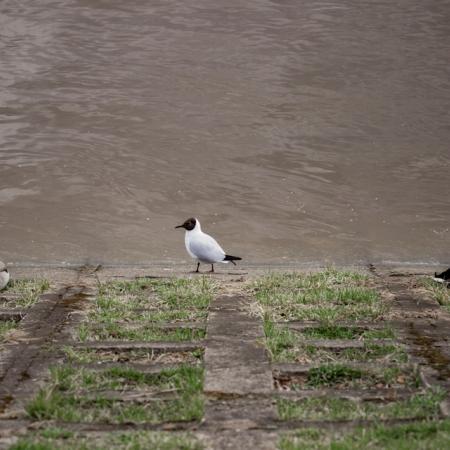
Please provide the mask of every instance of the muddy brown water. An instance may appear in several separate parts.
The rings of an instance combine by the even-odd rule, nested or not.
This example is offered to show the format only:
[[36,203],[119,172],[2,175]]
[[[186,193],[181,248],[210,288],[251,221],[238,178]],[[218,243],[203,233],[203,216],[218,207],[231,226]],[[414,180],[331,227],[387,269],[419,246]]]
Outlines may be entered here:
[[450,119],[450,3],[415,0],[353,2],[348,0],[224,1],[68,0],[0,1],[0,258],[8,261],[135,262],[186,260],[182,232],[172,228],[191,215],[199,217],[204,229],[217,236],[227,251],[255,262],[390,262],[449,263]]

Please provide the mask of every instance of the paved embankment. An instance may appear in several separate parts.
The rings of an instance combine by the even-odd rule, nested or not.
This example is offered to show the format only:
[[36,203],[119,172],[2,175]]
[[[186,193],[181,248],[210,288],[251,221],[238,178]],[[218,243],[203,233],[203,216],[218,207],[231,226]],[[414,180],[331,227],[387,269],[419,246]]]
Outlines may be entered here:
[[36,268],[11,270],[17,279],[47,279],[37,287],[17,284],[1,293],[0,320],[11,328],[4,333],[0,356],[0,448],[9,448],[19,437],[35,442],[43,440],[58,448],[64,430],[67,448],[76,448],[76,443],[93,442],[102,445],[117,445],[114,435],[140,440],[142,448],[157,446],[158,439],[173,439],[172,447],[221,449],[232,448],[277,449],[301,439],[301,429],[321,430],[325,440],[339,439],[361,426],[369,430],[381,423],[388,428],[407,423],[418,427],[430,421],[445,424],[450,411],[450,314],[420,285],[421,274],[385,268],[368,267],[363,277],[330,272],[324,288],[316,279],[288,277],[285,289],[282,277],[256,286],[253,282],[268,271],[260,269],[248,272],[241,270],[201,276],[155,268],[102,268],[44,269]]

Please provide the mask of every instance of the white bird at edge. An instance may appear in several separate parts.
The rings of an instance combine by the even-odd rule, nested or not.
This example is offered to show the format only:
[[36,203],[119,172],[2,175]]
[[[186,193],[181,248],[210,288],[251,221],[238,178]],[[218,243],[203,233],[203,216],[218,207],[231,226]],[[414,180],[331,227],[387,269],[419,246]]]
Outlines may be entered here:
[[197,261],[197,268],[195,272],[198,274],[200,263],[211,264],[211,272],[214,272],[214,263],[227,263],[231,261],[233,265],[237,265],[234,261],[243,259],[239,257],[228,255],[225,252],[215,239],[206,233],[202,232],[200,222],[195,218],[189,218],[181,225],[176,226],[175,228],[183,228],[186,230],[185,235],[185,244],[187,251],[191,257]]
[[10,275],[6,266],[3,262],[0,261],[0,290],[1,290],[6,287],[7,283],[8,284],[10,277]]

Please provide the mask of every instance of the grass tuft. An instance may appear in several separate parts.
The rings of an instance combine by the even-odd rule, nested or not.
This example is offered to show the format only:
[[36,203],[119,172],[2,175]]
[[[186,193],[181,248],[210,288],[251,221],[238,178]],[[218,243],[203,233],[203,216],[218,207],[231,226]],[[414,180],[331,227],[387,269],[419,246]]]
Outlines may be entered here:
[[[184,366],[173,369],[167,369],[155,374],[147,374],[134,369],[126,368],[113,368],[102,371],[97,371],[81,368],[76,368],[68,365],[51,368],[51,381],[47,386],[40,390],[36,397],[28,404],[26,410],[28,415],[35,420],[58,420],[72,422],[104,422],[108,423],[176,421],[181,420],[193,420],[200,419],[203,414],[203,399],[202,395],[203,377],[203,368]],[[141,404],[122,402],[105,397],[102,392],[113,390],[120,392],[125,392],[130,389],[146,391],[151,390],[173,392],[173,396],[167,400],[155,398],[152,402]]]
[[86,436],[81,433],[75,433],[59,428],[49,428],[38,432],[34,432],[22,438],[9,449],[12,450],[103,450],[107,449],[128,450],[202,450],[203,446],[192,436],[186,433],[174,435],[166,432],[140,431],[120,432],[116,432],[93,435]]
[[149,341],[187,341],[204,338],[206,333],[204,329],[195,329],[181,328],[173,330],[167,330],[160,328],[146,325],[136,328],[127,328],[127,324],[118,324],[113,323],[100,326],[92,326],[88,324],[81,324],[78,330],[78,337],[81,342],[89,340],[113,340],[117,339],[122,340]]
[[14,279],[8,284],[4,292],[14,294],[18,294],[19,298],[13,302],[3,302],[2,306],[11,306],[19,308],[28,308],[37,301],[40,295],[49,289],[50,285],[49,281],[45,279]]
[[17,322],[13,321],[3,321],[1,322],[0,323],[0,343],[5,341],[7,339],[8,333],[12,330],[16,329],[18,325]]
[[[266,345],[272,360],[276,362],[295,361],[300,361],[303,363],[320,362],[373,361],[406,363],[409,357],[403,347],[393,344],[379,344],[371,342],[372,339],[386,338],[392,336],[389,329],[375,330],[377,332],[368,331],[365,335],[364,347],[360,348],[348,348],[332,350],[321,349],[309,344],[299,333],[292,331],[285,327],[275,324],[271,321],[266,319],[264,322],[264,327],[266,338]],[[311,329],[311,333],[303,333],[304,337],[317,339],[338,339],[331,337],[333,332],[329,334],[327,330],[324,334],[320,328],[318,331]],[[326,326],[322,329],[327,329]]]
[[[273,361],[307,361],[313,351],[308,346],[306,339],[349,339],[362,338],[366,340],[395,337],[393,331],[387,327],[379,330],[364,330],[360,328],[335,325],[334,321],[365,320],[378,320],[388,311],[388,305],[371,286],[371,280],[367,275],[357,272],[328,269],[323,271],[309,274],[287,273],[273,273],[258,279],[251,285],[251,289],[260,307],[260,312],[263,316],[267,347]],[[301,334],[283,327],[276,322],[299,320],[318,321],[321,325],[304,330]],[[333,359],[330,352],[328,352],[329,359]]]
[[320,397],[295,400],[279,399],[277,404],[279,419],[286,420],[382,420],[404,418],[418,418],[437,419],[440,414],[439,404],[445,397],[444,391],[430,391],[425,392],[414,395],[407,399],[403,400],[384,403],[364,402],[340,398],[328,398]]
[[155,353],[150,350],[115,351],[98,351],[94,349],[84,348],[77,348],[66,346],[63,349],[67,362],[79,364],[87,363],[116,362],[148,363],[152,362],[169,363],[187,363],[195,365],[202,361],[204,353],[204,349],[197,349],[193,351],[170,353]]
[[326,324],[319,326],[305,329],[302,333],[305,337],[312,339],[386,339],[392,339],[396,337],[392,329],[387,327],[373,330],[366,330],[355,327],[349,327],[330,324]]
[[307,378],[307,385],[312,387],[329,386],[362,378],[364,374],[362,370],[339,364],[333,365],[325,365],[315,368],[309,370]]
[[362,368],[349,366],[344,364],[335,363],[333,364],[324,364],[320,366],[309,369],[306,375],[293,375],[287,380],[283,378],[280,381],[283,386],[288,387],[293,390],[327,387],[360,389],[375,386],[378,388],[409,387],[418,388],[420,385],[420,378],[417,372],[408,368],[403,368],[394,366],[390,367],[384,367]]
[[361,273],[329,269],[321,272],[309,274],[283,273],[274,273],[261,278],[255,281],[252,286],[252,290],[257,300],[273,321],[290,320],[317,320],[328,323],[340,320],[374,320],[380,318],[387,310],[387,305],[382,301],[378,292],[369,287],[369,278]]
[[280,439],[278,445],[279,450],[301,450],[305,449],[318,450],[363,450],[372,449],[395,450],[446,450],[450,441],[450,419],[441,421],[428,421],[387,427],[382,425],[357,429],[345,432],[333,431],[325,432],[321,429],[304,429],[288,434],[283,435]]
[[125,312],[131,309],[154,307],[158,309],[169,310],[192,308],[202,310],[207,309],[212,298],[216,290],[216,285],[213,280],[207,277],[194,278],[196,279],[175,278],[158,280],[150,279],[139,279],[131,281],[114,281],[102,284],[99,290],[97,302],[100,310],[95,312],[101,316],[103,309],[106,313],[109,310],[119,309]]
[[207,277],[191,279],[138,279],[131,281],[115,281],[101,284],[94,306],[88,314],[88,323],[96,325],[81,324],[78,330],[78,338],[82,341],[90,340],[113,339],[142,340],[148,341],[157,340],[171,340],[178,341],[202,338],[205,334],[204,330],[181,329],[172,331],[166,331],[150,325],[153,323],[202,320],[207,317],[208,307],[217,289],[215,282]]
[[450,290],[445,284],[441,284],[428,277],[423,277],[418,280],[418,286],[426,290],[439,304],[449,312],[450,312]]

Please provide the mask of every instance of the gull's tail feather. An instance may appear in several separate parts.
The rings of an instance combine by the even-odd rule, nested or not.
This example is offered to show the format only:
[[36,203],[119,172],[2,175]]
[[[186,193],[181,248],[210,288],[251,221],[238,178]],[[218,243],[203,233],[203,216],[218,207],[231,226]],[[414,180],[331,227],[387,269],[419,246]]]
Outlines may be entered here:
[[225,255],[224,260],[225,261],[231,261],[232,263],[232,264],[236,265],[235,260],[242,260],[242,258],[240,257],[228,255]]

